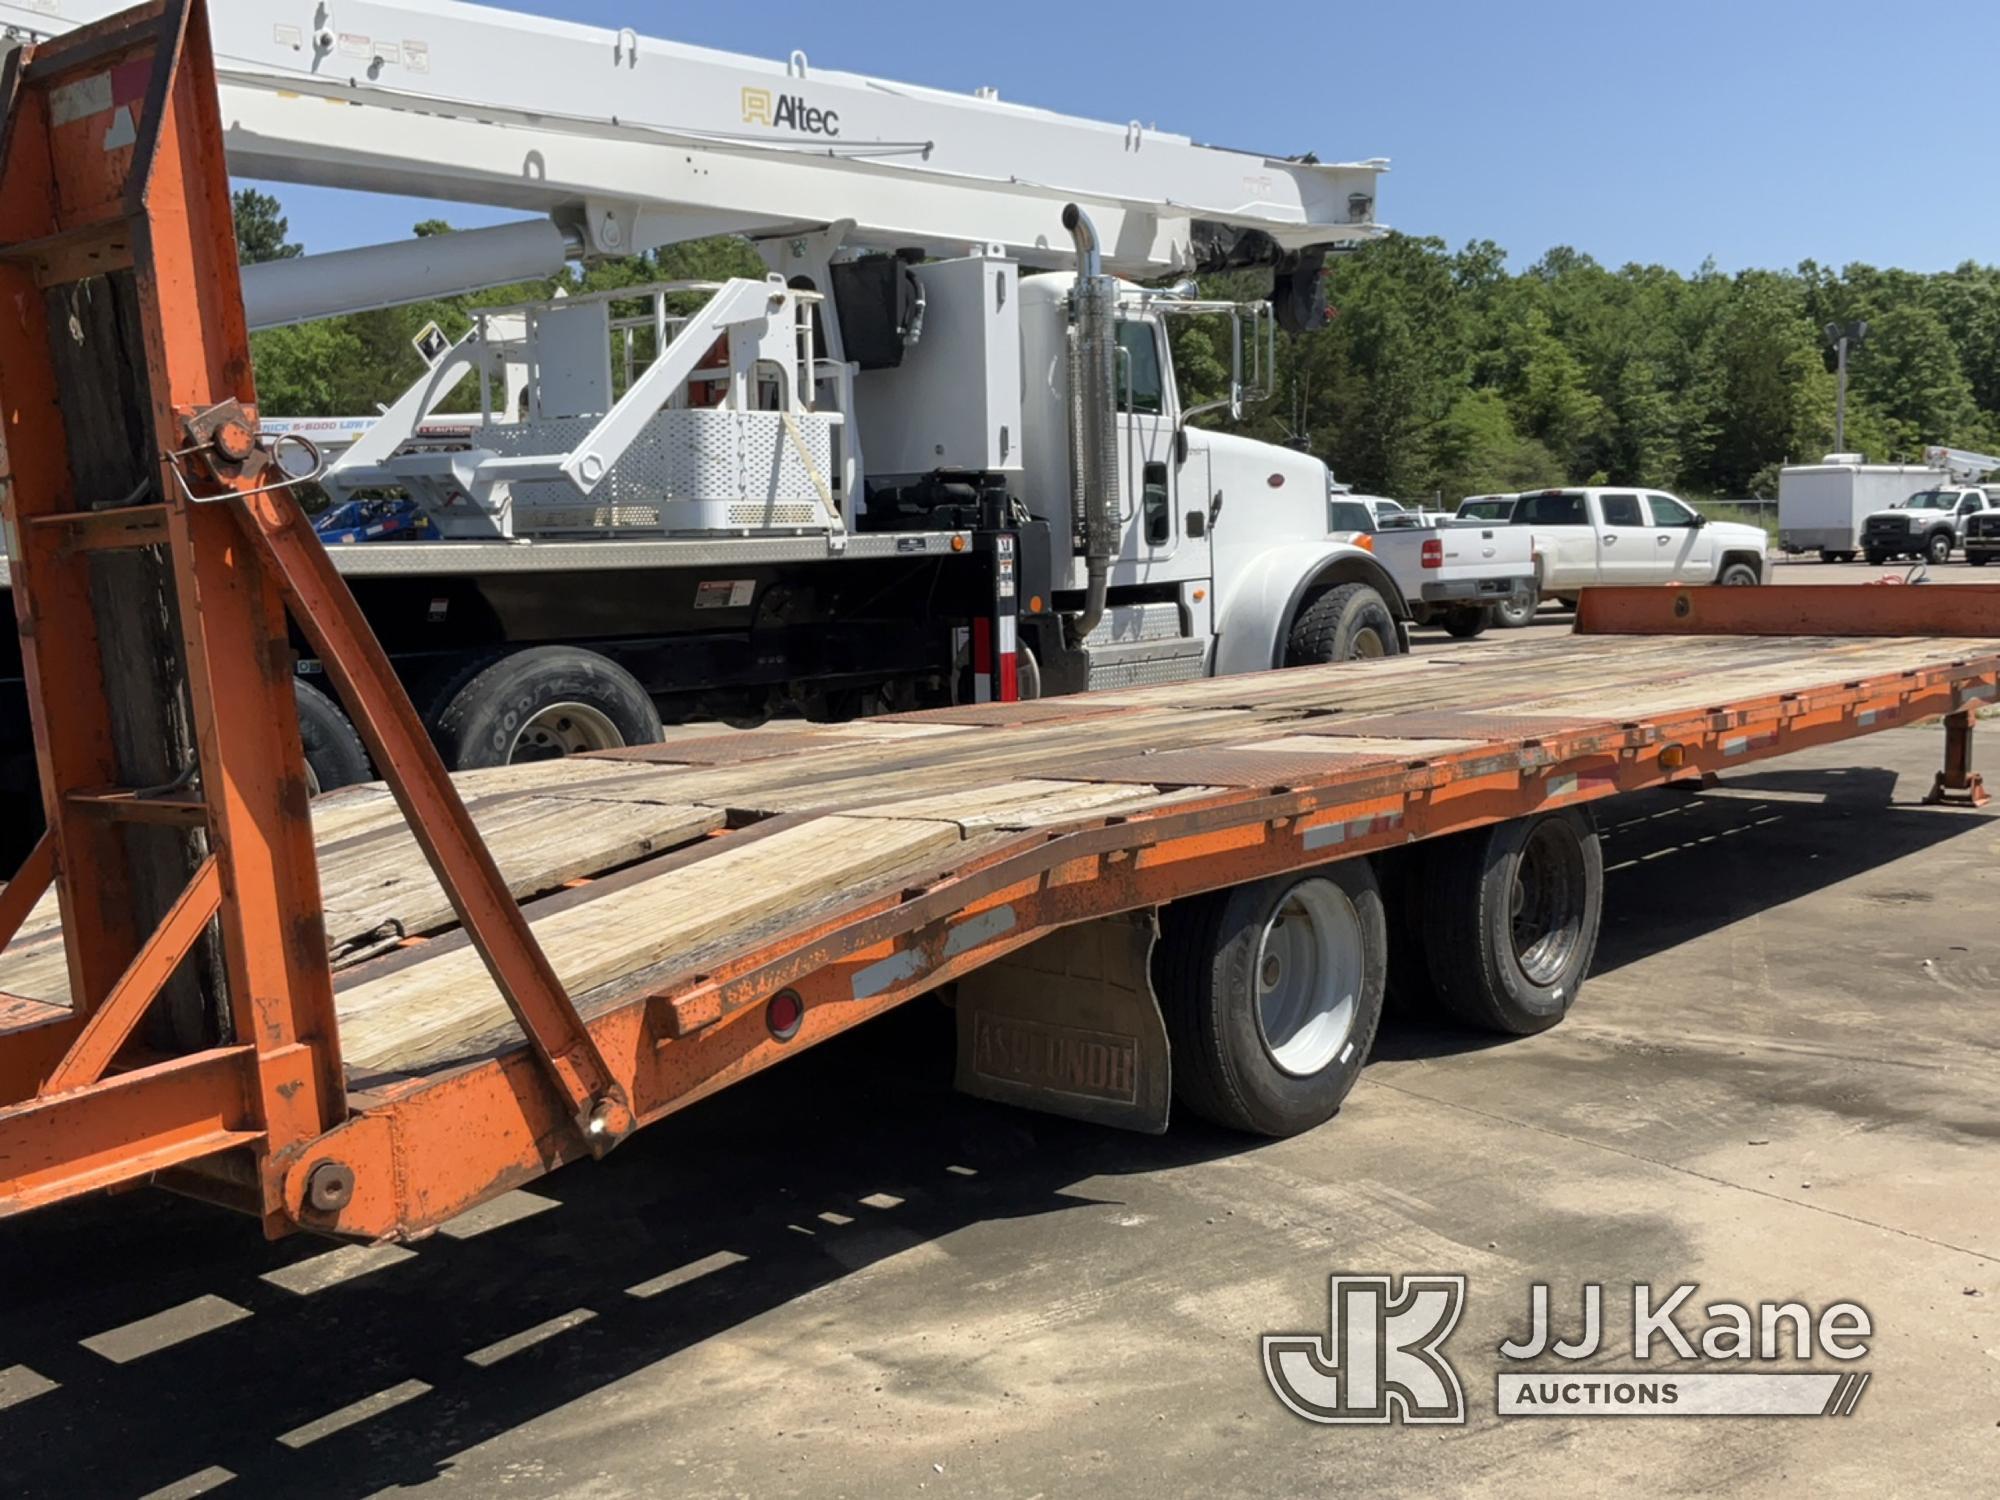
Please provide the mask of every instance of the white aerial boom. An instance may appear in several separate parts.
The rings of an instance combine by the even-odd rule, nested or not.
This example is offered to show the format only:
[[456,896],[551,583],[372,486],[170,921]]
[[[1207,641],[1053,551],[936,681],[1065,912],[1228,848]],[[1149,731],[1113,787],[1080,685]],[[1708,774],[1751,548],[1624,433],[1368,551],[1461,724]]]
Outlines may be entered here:
[[[1069,267],[1074,251],[1060,224],[1065,205],[1079,203],[1100,230],[1106,272],[1136,279],[1262,263],[1279,268],[1278,299],[1307,304],[1323,251],[1374,236],[1378,160],[1334,165],[1209,147],[1143,123],[1106,124],[1003,101],[991,88],[969,96],[812,67],[802,51],[779,63],[448,0],[210,0],[230,166],[240,176],[519,208],[547,216],[557,231],[516,227],[455,238],[448,264],[435,247],[375,266],[352,258],[329,275],[296,264],[260,272],[248,291],[255,323],[280,322],[549,274],[569,255],[624,255],[709,234],[740,233],[764,242],[835,231],[813,250],[915,248],[936,256],[997,252],[1030,267]],[[0,0],[0,24],[43,34],[114,13],[121,0]]]

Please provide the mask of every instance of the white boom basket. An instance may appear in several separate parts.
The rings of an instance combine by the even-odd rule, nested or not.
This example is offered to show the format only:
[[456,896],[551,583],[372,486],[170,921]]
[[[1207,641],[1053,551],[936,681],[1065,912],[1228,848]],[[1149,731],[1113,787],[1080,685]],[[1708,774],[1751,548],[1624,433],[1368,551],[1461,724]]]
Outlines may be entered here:
[[[844,377],[828,381],[814,359],[812,295],[772,280],[657,284],[477,312],[474,329],[329,467],[323,482],[337,496],[392,487],[410,493],[446,537],[794,532],[840,533],[846,529],[835,435],[852,397]],[[482,410],[441,443],[424,426],[468,375],[477,375]],[[694,314],[671,313],[668,298],[693,291],[708,297]],[[817,409],[822,385],[831,385],[835,410]]]
[[[822,504],[821,489],[833,472],[833,417],[805,412],[792,418],[800,441],[793,442],[778,411],[664,410],[652,417],[586,500],[567,480],[515,480],[510,486],[515,533],[536,534],[613,531],[690,532],[835,529],[840,521]],[[485,427],[476,436],[480,445],[501,457],[576,451],[586,442],[593,423],[577,418]]]

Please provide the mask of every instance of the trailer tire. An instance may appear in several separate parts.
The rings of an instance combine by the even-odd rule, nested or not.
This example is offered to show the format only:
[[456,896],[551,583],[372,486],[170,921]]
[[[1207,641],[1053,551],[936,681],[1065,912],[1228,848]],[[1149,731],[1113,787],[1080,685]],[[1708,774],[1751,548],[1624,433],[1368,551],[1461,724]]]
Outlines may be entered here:
[[1444,628],[1447,634],[1456,639],[1473,639],[1484,633],[1491,622],[1489,609],[1483,607],[1462,607],[1453,609],[1445,615]]
[[351,722],[333,699],[302,679],[294,678],[295,699],[310,795],[317,795],[373,779],[373,771],[366,749]]
[[447,766],[457,771],[658,742],[662,725],[651,698],[629,672],[603,656],[571,646],[543,646],[512,653],[487,664],[452,688],[436,714],[432,731]]
[[1346,583],[1308,597],[1289,633],[1285,662],[1286,667],[1318,665],[1402,654],[1403,639],[1389,606],[1375,589],[1364,583]]
[[1507,1035],[1526,1036],[1546,1030],[1563,1020],[1590,968],[1600,932],[1604,881],[1602,855],[1594,820],[1585,809],[1568,809],[1508,821],[1441,840],[1427,853],[1422,927],[1432,992],[1441,1011],[1466,1025]]
[[1427,862],[1434,839],[1385,849],[1370,857],[1384,906],[1387,945],[1384,1011],[1406,1022],[1434,1015],[1435,1007],[1425,953],[1422,916]]
[[1153,981],[1170,1038],[1175,1096],[1184,1108],[1227,1128],[1274,1137],[1292,1136],[1331,1119],[1352,1088],[1372,1048],[1383,1005],[1387,944],[1383,902],[1368,860],[1356,859],[1299,874],[1280,876],[1174,903],[1161,911],[1162,935],[1153,959]]
[[1953,538],[1951,532],[1942,529],[1933,532],[1926,540],[1921,557],[1930,564],[1941,566],[1949,562],[1953,547]]

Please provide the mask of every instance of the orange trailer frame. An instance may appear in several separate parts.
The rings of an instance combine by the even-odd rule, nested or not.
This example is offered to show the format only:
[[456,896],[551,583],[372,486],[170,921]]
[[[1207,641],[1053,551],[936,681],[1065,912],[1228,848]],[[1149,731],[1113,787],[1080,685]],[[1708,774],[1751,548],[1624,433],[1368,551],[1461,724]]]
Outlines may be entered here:
[[[584,1155],[601,1155],[634,1129],[1065,926],[1326,862],[1326,829],[1339,824],[1342,858],[1716,771],[1934,716],[1951,726],[1940,795],[1980,797],[1969,754],[1974,713],[2000,689],[2000,651],[1934,668],[1457,750],[1370,777],[1233,791],[1161,811],[1014,841],[779,936],[685,985],[635,988],[586,1020],[561,987],[360,612],[288,493],[292,484],[259,443],[206,18],[199,0],[157,0],[12,57],[0,82],[0,477],[48,832],[0,897],[0,949],[49,887],[60,901],[73,1000],[68,1008],[0,995],[0,1214],[150,1179],[250,1210],[273,1235],[303,1228],[373,1239],[419,1236],[481,1200]],[[290,674],[287,610],[313,644],[526,1039],[518,1049],[364,1092],[351,1091],[342,1064]],[[1579,632],[2000,636],[2000,600],[1991,590],[1928,589],[1608,590],[1585,594]],[[165,650],[137,664],[106,648],[105,559],[136,554],[158,562],[173,625]],[[142,482],[112,494],[91,488],[90,379],[129,381],[125,436],[144,459]],[[167,783],[135,786],[121,693],[186,705],[178,765]],[[215,1001],[211,1036],[163,1042],[154,1023],[169,985],[193,972]],[[787,993],[799,1006],[795,1029],[736,1024]],[[82,299],[106,299],[115,317],[69,315]]]

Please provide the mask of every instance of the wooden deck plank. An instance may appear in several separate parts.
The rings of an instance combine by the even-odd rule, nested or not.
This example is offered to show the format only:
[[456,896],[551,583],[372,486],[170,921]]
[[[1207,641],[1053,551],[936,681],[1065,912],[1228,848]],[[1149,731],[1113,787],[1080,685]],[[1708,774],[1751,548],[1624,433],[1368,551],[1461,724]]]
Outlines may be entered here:
[[[1543,732],[1534,726],[1614,724],[1993,656],[1992,640],[1877,638],[1572,637],[1551,635],[1493,651],[1471,646],[1436,655],[1093,694],[1075,717],[995,709],[992,724],[908,718],[746,732],[742,757],[720,729],[679,762],[672,742],[643,757],[573,759],[465,773],[456,780],[518,898],[630,864],[748,818],[798,816],[797,825],[715,839],[713,850],[629,872],[604,893],[549,906],[533,923],[573,994],[603,994],[639,974],[676,972],[694,955],[718,956],[796,920],[1016,833],[1129,816],[1217,795],[1216,785],[1146,780],[1152,764],[1197,777],[1205,755],[1249,784],[1265,772],[1341,778]],[[363,970],[339,996],[344,1047],[360,1068],[389,1068],[439,1060],[511,1023],[476,954],[460,940],[395,967]],[[451,915],[385,787],[335,792],[312,807],[329,930],[336,945],[361,947],[372,933],[443,928]],[[54,897],[39,904],[0,963],[0,991],[61,1003],[68,991]],[[1412,720],[1401,735],[1388,726],[1400,714]]]
[[[726,816],[714,809],[660,804],[621,805],[524,796],[509,800],[478,825],[515,899],[530,898],[572,880],[601,873],[697,839],[722,825]],[[327,861],[322,870],[322,890],[329,947],[337,954],[381,939],[429,932],[455,923],[455,913],[415,839],[401,822],[345,849],[341,859]]]
[[[722,930],[931,857],[960,841],[956,827],[938,821],[826,817],[733,848],[726,840],[706,859],[534,921],[533,931],[566,988],[576,994],[653,963]],[[393,1068],[420,1052],[479,1035],[509,1015],[477,952],[466,946],[339,993],[338,1002],[344,1056],[358,1067]]]

